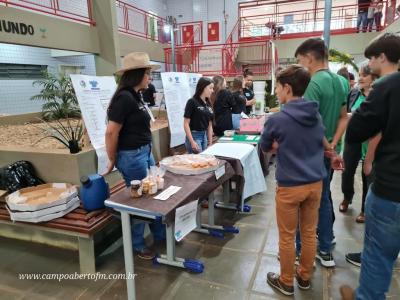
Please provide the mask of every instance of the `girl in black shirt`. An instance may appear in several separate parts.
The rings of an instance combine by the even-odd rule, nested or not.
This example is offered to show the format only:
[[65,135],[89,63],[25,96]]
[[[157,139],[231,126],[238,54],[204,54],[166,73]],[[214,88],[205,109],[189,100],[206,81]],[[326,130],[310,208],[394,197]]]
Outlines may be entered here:
[[205,150],[207,146],[212,144],[213,131],[212,126],[213,114],[213,110],[210,104],[209,99],[213,92],[213,83],[210,78],[203,77],[198,80],[195,93],[193,97],[189,99],[186,105],[184,115],[184,128],[186,135],[185,145],[188,153],[199,153]]
[[[147,171],[151,166],[155,164],[153,156],[151,152],[151,145],[152,137],[150,128],[151,112],[143,100],[141,92],[148,87],[150,76],[150,70],[159,68],[159,66],[151,65],[147,54],[137,52],[126,55],[123,60],[123,69],[115,73],[122,76],[116,91],[110,102],[107,114],[108,116],[108,122],[105,139],[106,149],[109,160],[106,173],[111,172],[116,167],[123,177],[127,186],[130,186],[132,180],[143,180],[147,175]],[[155,255],[146,247],[143,235],[144,233],[145,222],[135,222],[132,227],[133,231],[133,247],[140,257],[144,259],[151,259]],[[150,227],[153,232],[155,241],[163,240],[165,233],[164,226],[159,222],[155,221]]]
[[243,90],[244,95],[247,99],[246,104],[246,114],[248,115],[250,114],[252,110],[252,106],[256,103],[256,99],[254,98],[253,83],[253,73],[250,69],[245,69],[243,75],[244,77],[245,87]]
[[234,101],[232,93],[226,89],[226,81],[224,77],[218,75],[213,77],[214,88],[214,92],[211,99],[214,99],[214,110],[215,114],[214,131],[217,136],[223,136],[225,130],[233,130],[232,117],[232,108],[234,105]]
[[232,91],[233,93],[233,97],[234,99],[232,109],[232,121],[233,127],[236,131],[236,129],[240,129],[240,121],[242,113],[246,113],[246,101],[247,101],[243,93],[244,84],[244,80],[243,76],[238,76],[234,78]]

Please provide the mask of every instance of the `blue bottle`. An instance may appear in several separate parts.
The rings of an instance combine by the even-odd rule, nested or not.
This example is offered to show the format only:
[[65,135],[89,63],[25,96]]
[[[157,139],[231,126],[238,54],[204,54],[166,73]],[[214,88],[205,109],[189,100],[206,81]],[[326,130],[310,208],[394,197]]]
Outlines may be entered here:
[[82,176],[80,180],[82,185],[80,192],[81,199],[84,207],[86,211],[91,211],[99,209],[104,208],[104,201],[109,198],[109,189],[108,185],[105,180],[104,177],[98,174],[93,174],[86,176]]

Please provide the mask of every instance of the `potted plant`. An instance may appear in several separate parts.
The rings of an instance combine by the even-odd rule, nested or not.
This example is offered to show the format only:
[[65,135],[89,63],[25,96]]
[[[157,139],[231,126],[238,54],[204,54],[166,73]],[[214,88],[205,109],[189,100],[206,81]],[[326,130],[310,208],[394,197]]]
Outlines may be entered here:
[[72,124],[70,119],[68,117],[65,121],[65,125],[60,119],[57,119],[55,124],[46,121],[41,119],[46,125],[48,129],[42,129],[45,135],[43,138],[39,139],[36,143],[37,143],[46,138],[52,138],[58,141],[68,148],[71,154],[77,153],[81,151],[81,142],[83,135],[84,131],[83,126],[81,119],[78,119],[76,125]]
[[80,117],[80,111],[77,99],[70,78],[65,75],[58,77],[51,73],[45,72],[42,79],[37,80],[33,82],[33,86],[38,86],[42,87],[40,93],[31,97],[31,100],[42,100],[45,102],[42,106],[43,118],[46,120],[52,120],[68,118]]

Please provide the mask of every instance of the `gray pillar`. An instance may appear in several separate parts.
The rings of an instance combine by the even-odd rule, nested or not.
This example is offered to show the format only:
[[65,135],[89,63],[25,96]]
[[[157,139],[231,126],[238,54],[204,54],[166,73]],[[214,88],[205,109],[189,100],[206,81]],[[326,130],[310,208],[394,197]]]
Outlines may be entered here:
[[324,32],[323,34],[325,43],[329,50],[330,42],[330,30],[331,20],[332,4],[332,0],[325,0],[325,4],[324,21]]
[[116,9],[116,4],[115,0],[98,0],[92,1],[93,5],[93,15],[98,31],[100,50],[99,54],[95,56],[96,74],[99,76],[112,75],[120,66],[121,61],[120,56],[120,47]]

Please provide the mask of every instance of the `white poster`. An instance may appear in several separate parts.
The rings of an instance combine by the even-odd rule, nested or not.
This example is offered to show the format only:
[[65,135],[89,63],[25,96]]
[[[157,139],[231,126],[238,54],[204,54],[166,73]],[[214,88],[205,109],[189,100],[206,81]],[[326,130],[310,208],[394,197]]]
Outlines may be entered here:
[[194,94],[198,80],[202,75],[200,74],[172,72],[165,73],[161,73],[161,76],[163,84],[164,94],[171,136],[170,147],[173,147],[184,144],[185,140],[185,134],[183,125],[184,119],[184,111],[186,103]]
[[180,207],[176,209],[175,220],[175,237],[176,241],[180,241],[189,233],[197,227],[196,218],[198,205],[198,201],[193,201],[185,205]]
[[107,109],[110,101],[117,87],[115,80],[113,76],[102,76],[104,77],[82,75],[76,74],[71,74],[70,76],[78,100],[82,115],[89,137],[98,157],[98,173],[101,174],[105,172],[107,167],[108,159],[105,148],[105,135],[107,123]]

